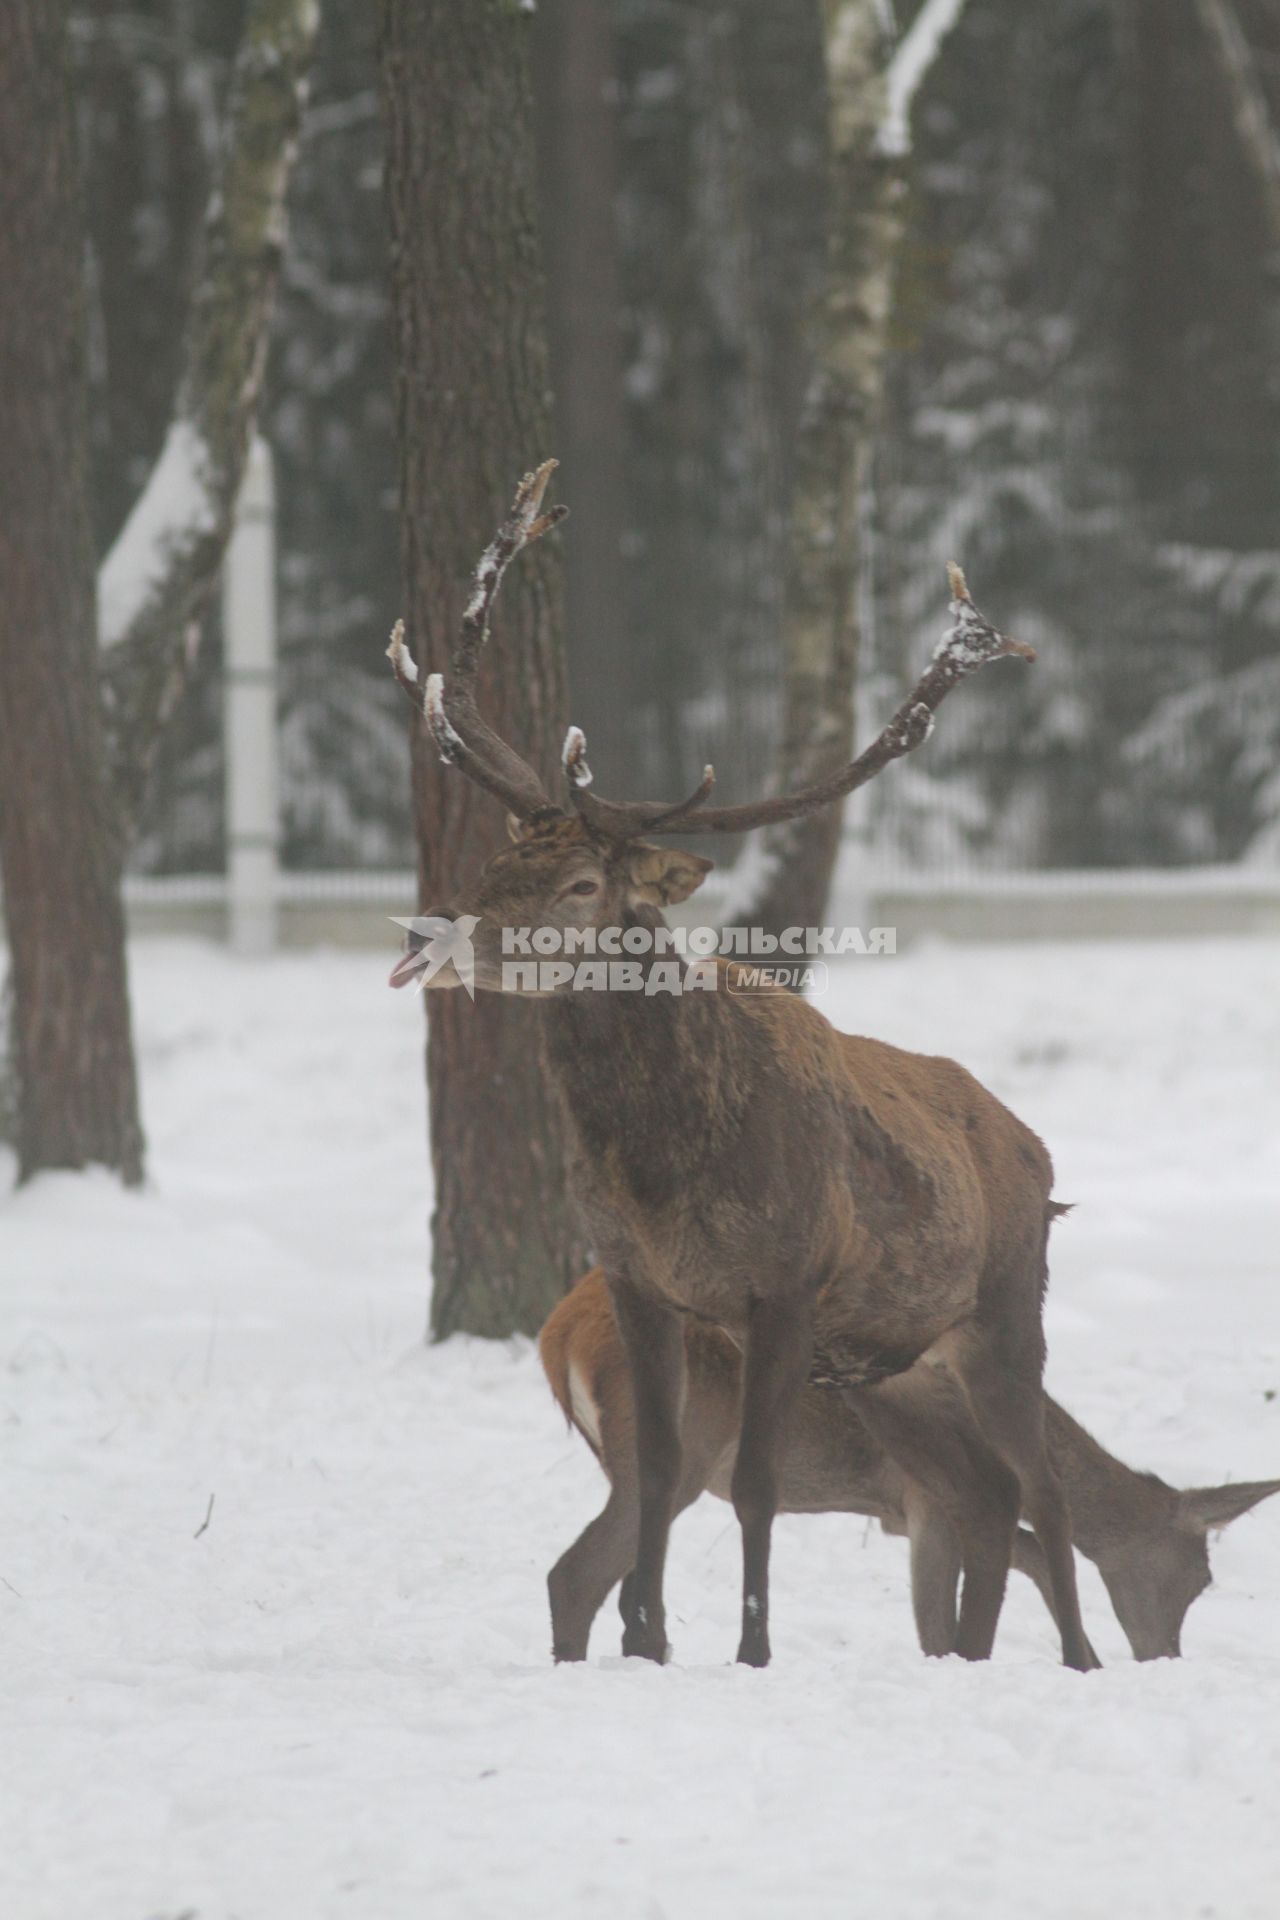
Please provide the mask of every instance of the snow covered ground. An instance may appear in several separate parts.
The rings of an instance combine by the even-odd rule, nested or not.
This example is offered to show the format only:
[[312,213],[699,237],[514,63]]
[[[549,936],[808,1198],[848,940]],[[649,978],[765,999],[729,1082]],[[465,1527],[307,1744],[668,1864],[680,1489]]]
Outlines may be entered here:
[[[198,945],[146,942],[134,959],[153,1185],[129,1196],[104,1177],[51,1177],[0,1197],[0,1621],[0,1913],[8,1920],[452,1920],[824,1916],[1246,1920],[1276,1913],[1280,1875],[1280,1500],[1240,1522],[1215,1545],[1216,1586],[1191,1610],[1181,1663],[1133,1664],[1092,1569],[1084,1568],[1086,1616],[1106,1670],[1086,1678],[1062,1670],[1036,1597],[1012,1589],[992,1666],[924,1662],[913,1645],[903,1546],[848,1518],[784,1519],[775,1543],[774,1666],[763,1674],[734,1667],[739,1549],[730,1509],[706,1500],[678,1526],[668,1587],[676,1662],[665,1670],[622,1661],[611,1607],[582,1669],[550,1666],[544,1570],[602,1501],[602,1482],[582,1443],[564,1431],[527,1346],[423,1348],[426,1206],[418,1003],[387,991],[378,955],[293,955],[251,964]],[[826,1007],[841,1024],[961,1057],[1049,1139],[1074,1216],[1054,1234],[1050,1382],[1126,1458],[1186,1482],[1280,1474],[1280,942],[934,948],[840,965]]]

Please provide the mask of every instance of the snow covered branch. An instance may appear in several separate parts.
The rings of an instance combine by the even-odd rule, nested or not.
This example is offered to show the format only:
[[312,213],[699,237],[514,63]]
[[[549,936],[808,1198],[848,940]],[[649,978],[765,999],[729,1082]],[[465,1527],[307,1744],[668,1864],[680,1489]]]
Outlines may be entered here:
[[99,640],[104,649],[114,647],[132,637],[149,604],[158,597],[183,548],[205,539],[215,531],[217,521],[208,449],[193,419],[178,415],[171,421],[162,449],[123,527],[100,566],[98,577]]
[[160,456],[99,572],[101,671],[113,781],[126,833],[136,820],[154,747],[183,686],[205,612],[216,587],[261,392],[269,323],[285,232],[285,196],[296,153],[307,68],[319,19],[318,0],[250,0],[230,93],[222,149],[206,210],[201,270],[187,323],[176,408]]
[[911,152],[910,119],[915,100],[940,51],[942,43],[959,20],[966,0],[924,0],[922,7],[894,52],[886,76],[886,111],[878,138],[879,151],[900,158]]

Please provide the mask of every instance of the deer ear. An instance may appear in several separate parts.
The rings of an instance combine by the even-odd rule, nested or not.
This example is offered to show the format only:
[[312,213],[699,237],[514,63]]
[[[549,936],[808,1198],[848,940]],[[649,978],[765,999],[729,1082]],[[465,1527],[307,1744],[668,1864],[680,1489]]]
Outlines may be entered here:
[[1179,1519],[1203,1532],[1224,1527],[1250,1510],[1263,1500],[1280,1492],[1280,1480],[1257,1482],[1228,1483],[1220,1486],[1184,1490],[1179,1493],[1178,1505]]
[[714,864],[711,860],[679,849],[635,843],[628,850],[630,890],[634,898],[659,907],[680,902],[687,898],[699,887]]

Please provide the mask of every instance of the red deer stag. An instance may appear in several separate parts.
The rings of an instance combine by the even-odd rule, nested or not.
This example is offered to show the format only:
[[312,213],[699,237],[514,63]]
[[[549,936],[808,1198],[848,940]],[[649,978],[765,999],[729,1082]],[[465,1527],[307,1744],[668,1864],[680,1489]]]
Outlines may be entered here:
[[[1075,1546],[1097,1565],[1136,1660],[1179,1657],[1181,1629],[1190,1606],[1211,1582],[1207,1537],[1280,1490],[1280,1479],[1180,1490],[1120,1462],[1047,1395],[1048,1450],[1068,1495]],[[568,1420],[587,1441],[611,1485],[606,1506],[556,1562],[548,1578],[554,1645],[565,1659],[585,1659],[592,1622],[613,1587],[628,1578],[634,1557],[639,1505],[634,1422],[628,1369],[601,1268],[585,1275],[551,1313],[539,1337],[539,1351],[551,1390]],[[876,1517],[887,1532],[910,1538],[913,1606],[923,1652],[941,1655],[954,1649],[959,1550],[944,1517],[881,1450],[841,1394],[806,1385],[781,1431],[777,1460],[779,1512],[845,1512]],[[677,1514],[706,1491],[729,1501],[737,1449],[742,1358],[730,1337],[715,1327],[690,1322],[685,1325],[686,1392],[681,1421],[682,1467],[674,1508]],[[1034,1535],[1021,1526],[1014,1537],[1013,1565],[1033,1580],[1052,1615],[1053,1602],[1043,1553]]]
[[[662,1587],[667,1541],[679,1485],[686,1314],[725,1328],[744,1348],[741,1431],[731,1493],[744,1540],[741,1662],[768,1663],[768,1545],[778,1497],[775,1440],[807,1378],[839,1386],[888,1455],[947,1512],[961,1543],[963,1578],[955,1650],[969,1659],[990,1657],[1021,1510],[1043,1547],[1066,1664],[1084,1670],[1095,1664],[1080,1617],[1067,1505],[1045,1445],[1042,1309],[1052,1170],[1042,1142],[959,1065],[837,1032],[810,1003],[783,991],[732,992],[733,968],[692,969],[685,992],[573,991],[574,968],[561,965],[534,982],[548,1069],[563,1098],[572,1140],[574,1192],[606,1278],[633,1379],[640,1495],[638,1538],[623,1651],[662,1662],[668,1655]],[[665,926],[661,909],[691,895],[713,863],[641,836],[744,831],[831,805],[929,737],[937,706],[961,679],[1000,655],[1032,653],[985,623],[952,569],[952,626],[911,695],[872,744],[846,767],[799,791],[738,805],[710,807],[711,768],[684,802],[610,802],[595,793],[578,729],[565,738],[569,807],[554,805],[533,769],[488,727],[475,705],[475,679],[494,597],[509,560],[562,516],[541,509],[552,461],[520,483],[511,513],[480,561],[448,679],[419,677],[398,627],[388,649],[397,678],[429,726],[442,757],[507,805],[515,837],[442,912],[468,921],[472,985],[489,990],[529,986],[529,966],[512,967],[511,948],[530,928],[580,947],[589,935],[641,944]],[[461,974],[423,949],[407,952],[391,974],[398,986],[420,974],[430,991],[459,985]]]

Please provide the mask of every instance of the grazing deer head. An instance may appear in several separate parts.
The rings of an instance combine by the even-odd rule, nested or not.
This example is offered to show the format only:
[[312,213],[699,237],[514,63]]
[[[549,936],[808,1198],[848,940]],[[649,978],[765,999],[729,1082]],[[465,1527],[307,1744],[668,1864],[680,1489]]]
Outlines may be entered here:
[[[807,1377],[843,1390],[897,1467],[925,1491],[959,1544],[965,1578],[953,1645],[964,1657],[987,1658],[993,1645],[1020,1507],[1042,1543],[1066,1662],[1082,1669],[1096,1664],[1080,1620],[1066,1504],[1045,1448],[1041,1311],[1052,1170],[1042,1143],[958,1066],[836,1033],[814,1008],[789,994],[583,992],[538,978],[546,1055],[575,1139],[574,1191],[606,1276],[632,1378],[641,1502],[623,1651],[662,1661],[667,1655],[662,1586],[667,1537],[681,1476],[682,1314],[721,1324],[744,1346],[741,1424],[731,1492],[744,1537],[741,1661],[768,1662],[768,1559],[778,1492],[776,1440]],[[790,794],[713,808],[711,768],[683,801],[613,802],[596,793],[581,731],[570,727],[563,750],[568,804],[554,805],[533,770],[486,726],[473,693],[492,602],[511,557],[562,517],[541,507],[553,462],[521,482],[510,515],[481,560],[448,681],[420,678],[398,627],[388,650],[396,674],[445,758],[501,801],[516,819],[517,844],[496,856],[442,913],[472,918],[477,986],[508,986],[502,947],[521,928],[660,930],[663,906],[693,892],[709,863],[650,837],[740,831],[809,814],[838,800],[928,739],[940,702],[964,677],[1003,655],[1035,656],[979,616],[957,567],[950,570],[952,625],[910,696],[870,746],[844,768]],[[398,985],[421,969],[410,952],[393,975]],[[442,965],[427,984],[452,984]]]
[[1051,1400],[1047,1402],[1049,1450],[1059,1462],[1070,1494],[1075,1544],[1097,1565],[1115,1610],[1139,1661],[1180,1655],[1183,1621],[1191,1605],[1212,1582],[1207,1538],[1280,1491],[1280,1480],[1250,1481],[1178,1490],[1151,1473],[1138,1473],[1122,1466],[1068,1413]]

